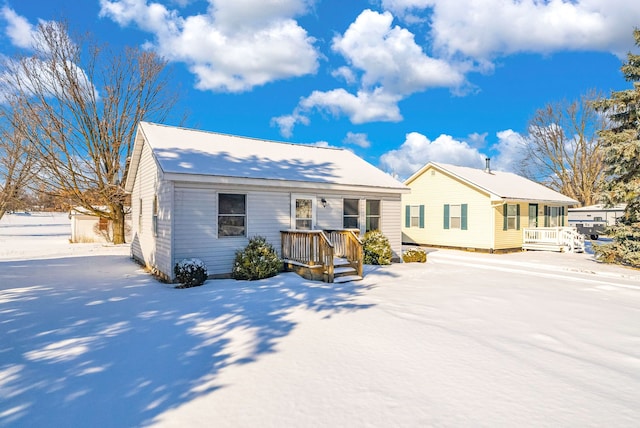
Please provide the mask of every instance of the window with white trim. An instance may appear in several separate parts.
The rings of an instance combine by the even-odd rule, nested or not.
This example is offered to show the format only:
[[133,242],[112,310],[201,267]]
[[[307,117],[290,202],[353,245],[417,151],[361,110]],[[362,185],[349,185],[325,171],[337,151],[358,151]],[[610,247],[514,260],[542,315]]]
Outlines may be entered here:
[[449,211],[450,215],[449,217],[450,219],[449,223],[451,229],[460,229],[461,227],[461,205],[450,205]]
[[343,199],[343,229],[359,229],[359,199]]
[[381,200],[366,200],[366,232],[373,230],[380,230],[381,206]]
[[516,205],[507,204],[507,230],[516,230],[517,228],[518,206]]
[[220,193],[218,196],[218,237],[241,237],[246,236],[246,194],[230,194]]

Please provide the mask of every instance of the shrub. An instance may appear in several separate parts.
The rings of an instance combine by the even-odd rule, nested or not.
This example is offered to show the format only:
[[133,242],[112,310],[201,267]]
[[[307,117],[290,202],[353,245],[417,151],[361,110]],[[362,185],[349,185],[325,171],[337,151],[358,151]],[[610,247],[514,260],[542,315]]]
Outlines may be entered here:
[[271,277],[276,275],[282,270],[282,262],[278,257],[272,245],[266,241],[266,238],[259,236],[251,238],[247,246],[242,250],[236,251],[232,274],[233,278],[240,280],[256,280]]
[[378,230],[366,232],[363,240],[364,258],[364,263],[372,265],[387,265],[391,263],[391,259],[392,253],[390,244],[387,238]]
[[404,252],[402,257],[404,262],[407,263],[414,262],[425,263],[427,259],[427,255],[425,250],[421,248],[411,248]]
[[198,259],[192,259],[184,259],[178,262],[174,267],[174,272],[176,279],[181,285],[176,288],[188,288],[202,285],[206,281],[208,274],[206,266],[204,262]]

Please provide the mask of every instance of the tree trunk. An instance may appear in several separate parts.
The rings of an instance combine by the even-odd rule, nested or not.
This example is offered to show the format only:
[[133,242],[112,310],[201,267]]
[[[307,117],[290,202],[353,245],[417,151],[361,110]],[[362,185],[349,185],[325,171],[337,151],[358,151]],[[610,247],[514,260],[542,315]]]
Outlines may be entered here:
[[110,207],[112,215],[112,228],[113,244],[125,244],[125,223],[124,206],[121,204],[114,204]]

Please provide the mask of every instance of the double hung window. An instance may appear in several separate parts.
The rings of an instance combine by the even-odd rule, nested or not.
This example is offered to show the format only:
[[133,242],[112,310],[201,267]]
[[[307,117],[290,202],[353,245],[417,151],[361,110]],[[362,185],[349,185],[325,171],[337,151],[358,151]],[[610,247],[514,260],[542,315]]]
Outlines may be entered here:
[[220,193],[218,196],[218,237],[237,237],[246,236],[246,195],[242,194],[228,194]]

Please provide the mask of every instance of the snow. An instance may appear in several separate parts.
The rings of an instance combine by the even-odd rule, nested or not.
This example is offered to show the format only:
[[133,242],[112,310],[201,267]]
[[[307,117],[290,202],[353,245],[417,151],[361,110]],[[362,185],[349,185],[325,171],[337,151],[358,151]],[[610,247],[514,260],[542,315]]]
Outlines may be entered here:
[[427,263],[396,264],[384,267],[367,267],[363,281],[332,285],[304,280],[291,272],[261,281],[208,280],[203,286],[179,290],[159,282],[130,260],[128,245],[69,244],[69,221],[65,215],[6,215],[0,222],[0,426],[164,426],[269,427],[296,426],[432,426],[453,427],[514,426],[638,426],[640,407],[640,271],[596,263],[591,255],[535,252],[499,255],[429,250]]
[[[202,176],[211,176],[241,178],[265,180],[271,180],[270,185],[274,185],[278,181],[293,181],[307,184],[328,183],[336,185],[373,187],[399,192],[408,191],[405,185],[348,150],[310,145],[277,142],[157,124],[141,121],[138,132],[144,135],[144,140],[152,149],[159,165],[164,173],[186,174]],[[142,146],[140,136],[137,136],[132,162],[132,173],[134,177]],[[127,187],[134,185],[130,177],[127,182]]]

